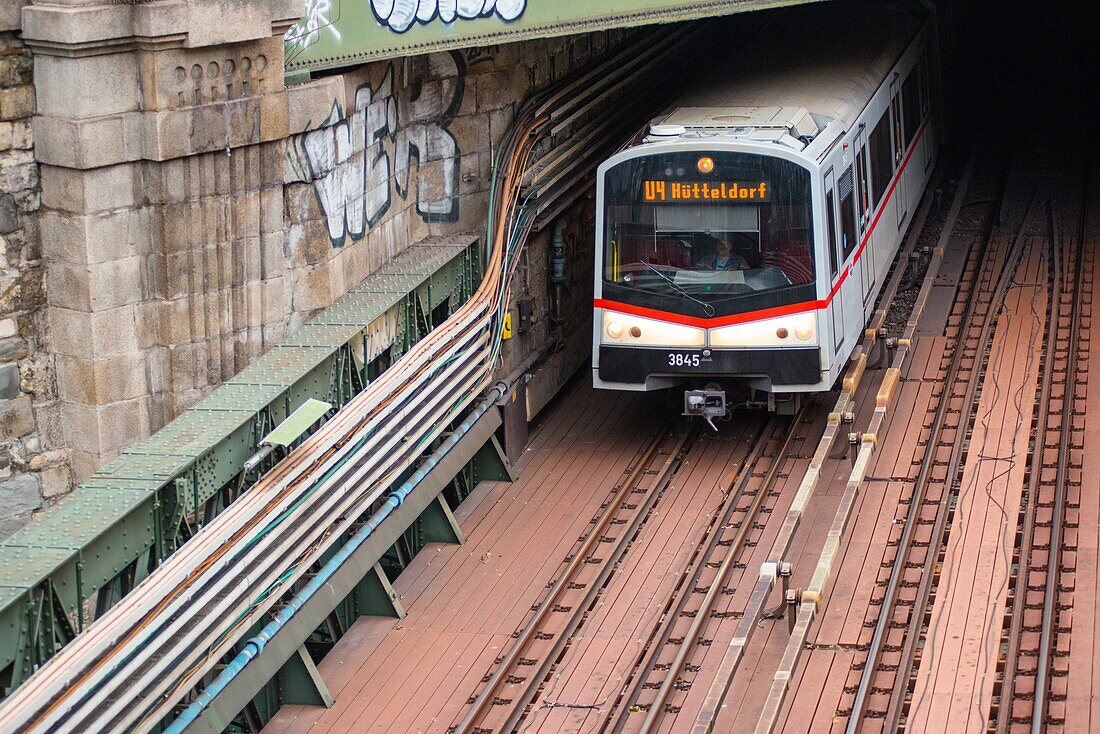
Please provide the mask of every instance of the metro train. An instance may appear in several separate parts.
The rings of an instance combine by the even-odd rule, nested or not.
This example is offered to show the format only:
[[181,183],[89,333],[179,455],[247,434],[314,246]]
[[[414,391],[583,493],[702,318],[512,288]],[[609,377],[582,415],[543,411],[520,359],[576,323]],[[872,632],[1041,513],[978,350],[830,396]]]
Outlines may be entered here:
[[712,418],[727,414],[727,388],[766,393],[768,407],[792,413],[802,394],[830,390],[860,340],[879,291],[934,168],[937,152],[933,97],[935,22],[933,12],[913,3],[822,3],[789,9],[753,26],[751,33],[730,32],[703,54],[701,79],[630,144],[602,163],[598,169],[592,371],[595,388],[642,391],[684,386],[684,413]]

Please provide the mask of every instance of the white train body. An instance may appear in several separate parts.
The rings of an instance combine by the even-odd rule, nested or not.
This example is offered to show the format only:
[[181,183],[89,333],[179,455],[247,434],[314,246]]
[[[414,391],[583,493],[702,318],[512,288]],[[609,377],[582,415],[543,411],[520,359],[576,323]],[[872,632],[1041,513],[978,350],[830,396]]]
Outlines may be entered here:
[[607,159],[598,170],[592,379],[596,388],[643,390],[728,381],[775,393],[825,392],[835,383],[862,334],[883,281],[933,170],[937,151],[931,95],[933,19],[892,4],[855,5],[827,3],[795,9],[756,29],[750,38],[728,37],[701,82],[653,125],[643,141]]

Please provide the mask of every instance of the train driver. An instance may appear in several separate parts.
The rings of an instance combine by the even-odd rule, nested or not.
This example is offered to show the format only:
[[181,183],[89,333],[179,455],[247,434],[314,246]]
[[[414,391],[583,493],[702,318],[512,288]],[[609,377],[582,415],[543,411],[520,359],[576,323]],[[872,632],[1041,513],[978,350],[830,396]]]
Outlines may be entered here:
[[749,265],[743,256],[738,253],[733,251],[730,243],[723,239],[714,238],[715,242],[714,257],[712,268],[716,270],[745,270],[749,269]]

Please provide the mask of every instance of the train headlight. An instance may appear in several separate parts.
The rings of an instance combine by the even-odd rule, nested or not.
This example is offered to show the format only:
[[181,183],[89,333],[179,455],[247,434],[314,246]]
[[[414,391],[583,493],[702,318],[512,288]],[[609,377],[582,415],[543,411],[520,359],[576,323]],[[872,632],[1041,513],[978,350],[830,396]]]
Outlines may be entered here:
[[608,310],[604,310],[602,319],[603,335],[602,342],[641,346],[702,347],[705,342],[705,331],[700,328],[668,322],[662,320],[645,318]]
[[701,156],[697,162],[697,168],[699,172],[705,175],[713,172],[715,165],[714,159],[709,156]]
[[817,344],[816,313],[804,313],[755,321],[723,327],[710,329],[710,344],[715,347],[742,348],[812,346]]

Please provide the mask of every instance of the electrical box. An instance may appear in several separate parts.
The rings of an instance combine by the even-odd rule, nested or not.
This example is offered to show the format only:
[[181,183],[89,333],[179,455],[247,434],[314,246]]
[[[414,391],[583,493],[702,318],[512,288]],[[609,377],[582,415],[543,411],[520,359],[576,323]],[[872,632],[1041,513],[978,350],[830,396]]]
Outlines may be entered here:
[[518,332],[522,334],[530,330],[534,323],[534,302],[532,298],[525,298],[517,300],[518,322]]

